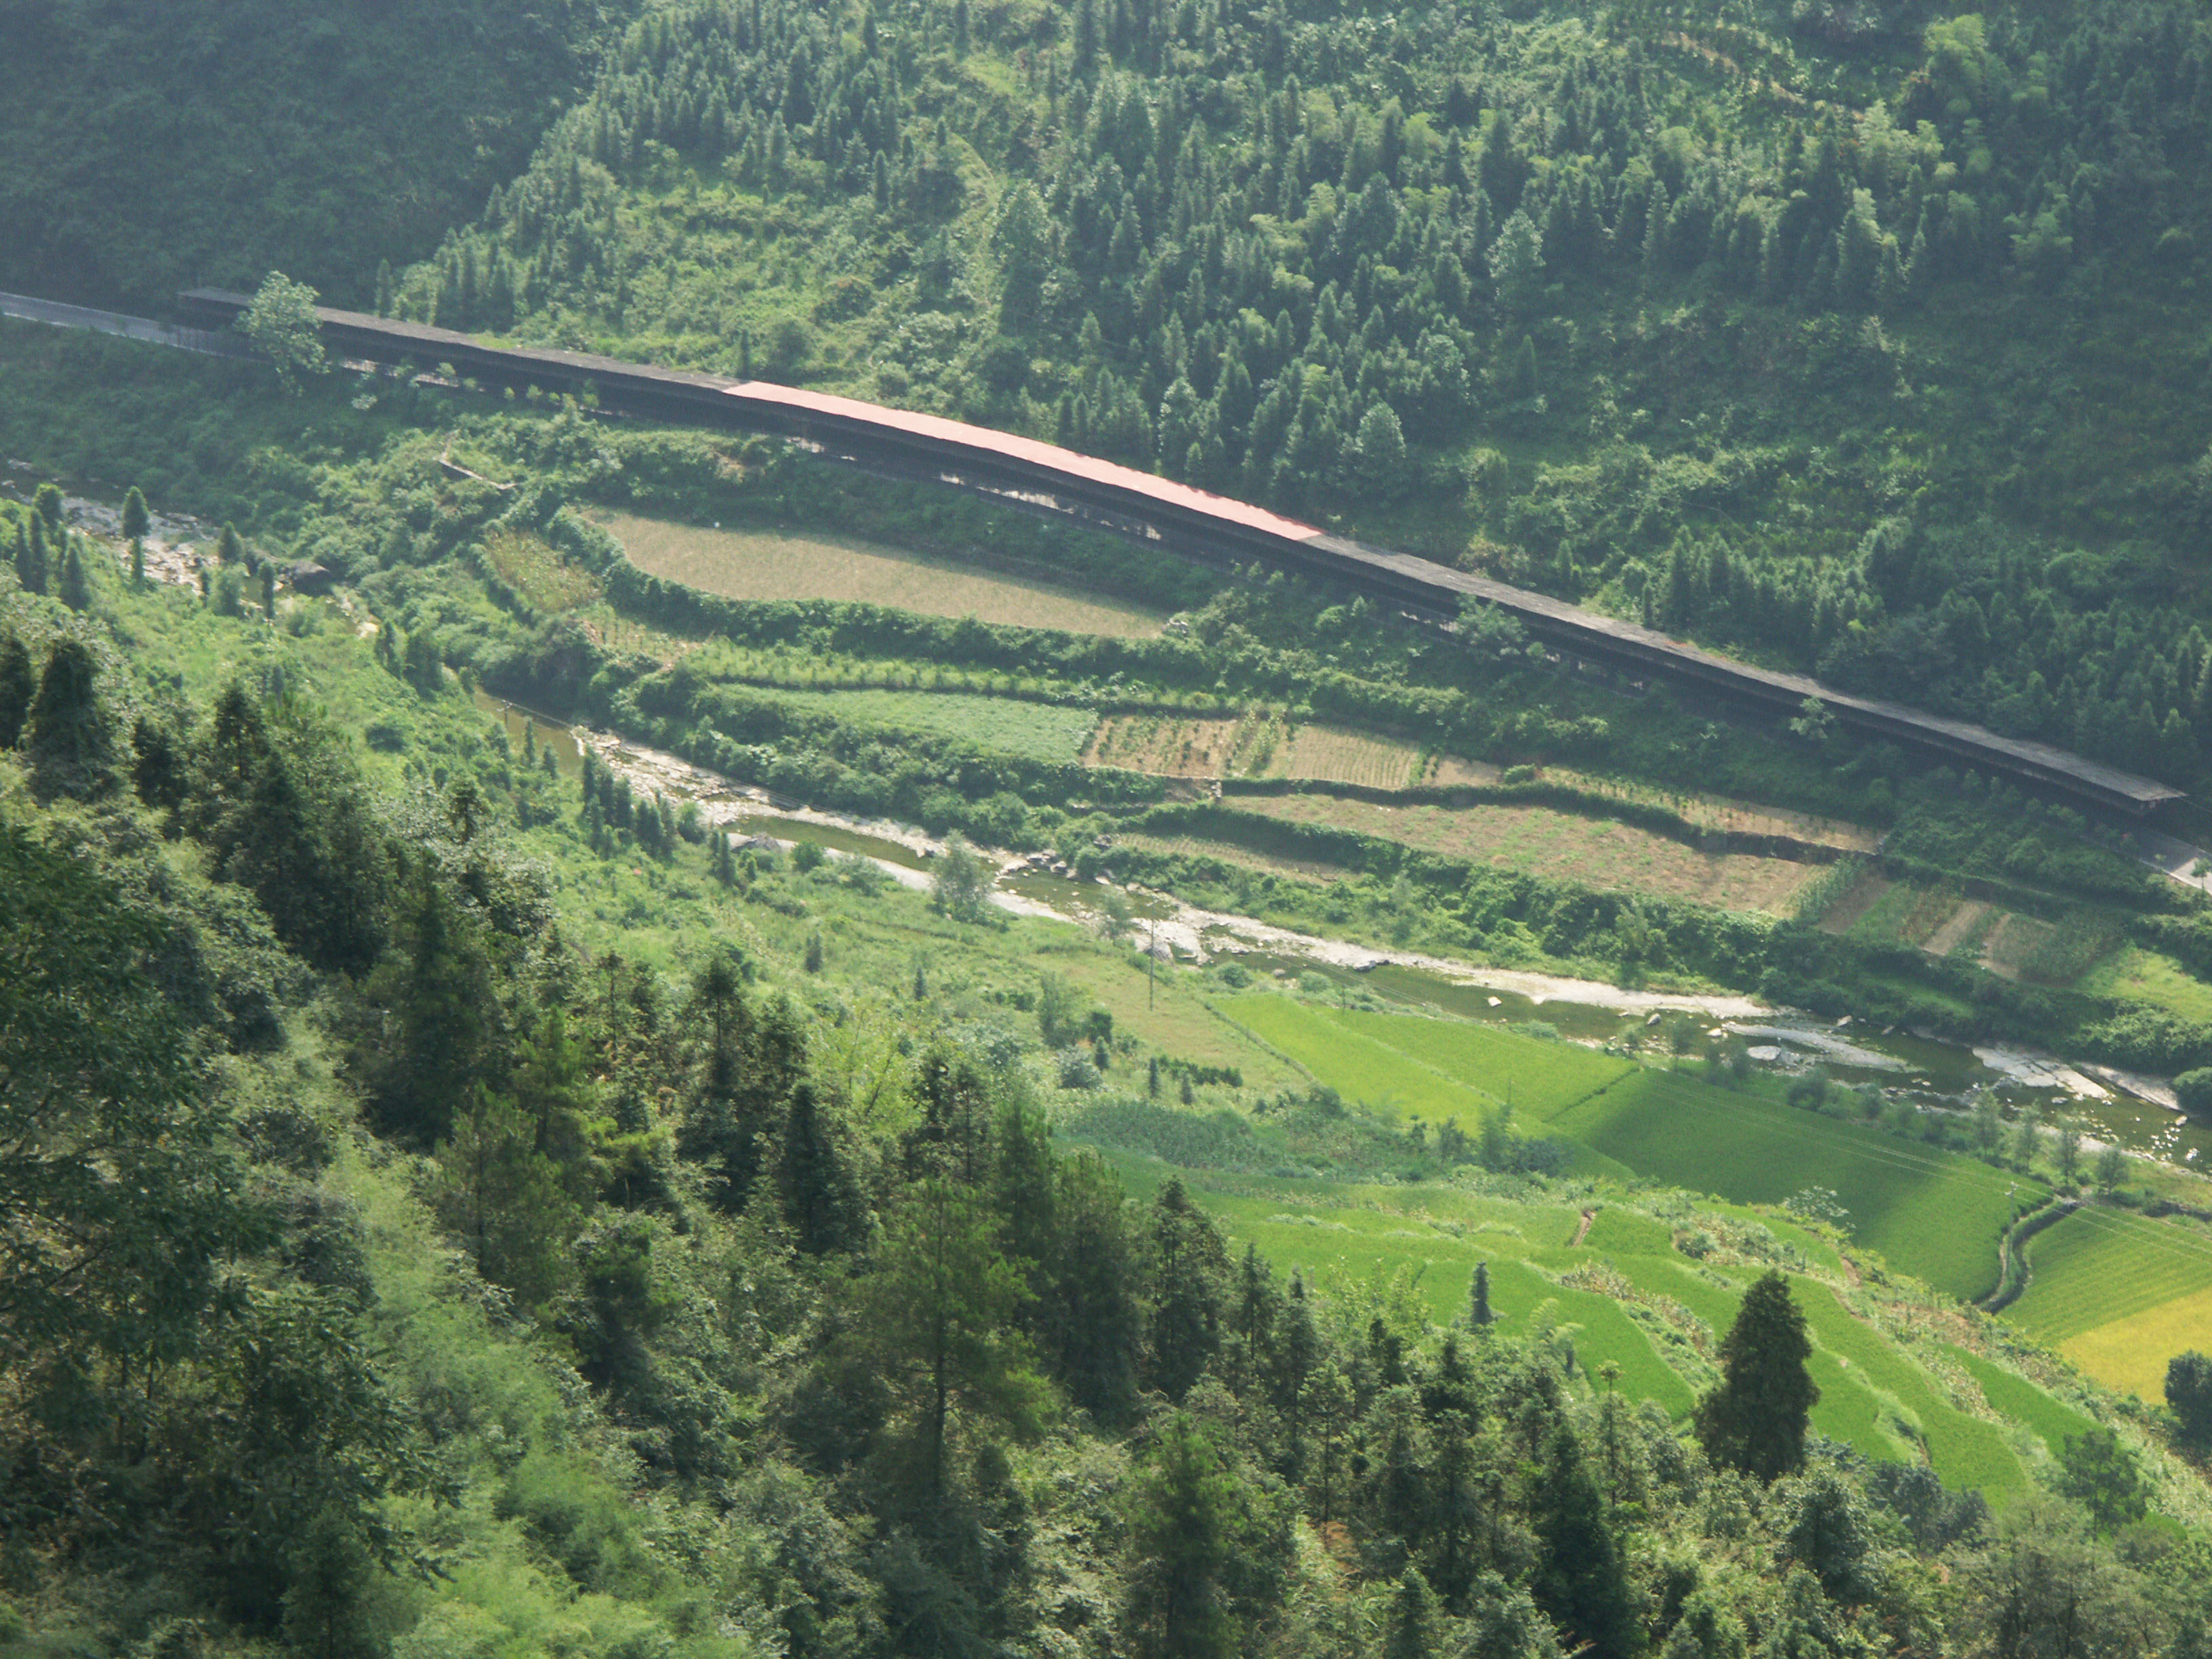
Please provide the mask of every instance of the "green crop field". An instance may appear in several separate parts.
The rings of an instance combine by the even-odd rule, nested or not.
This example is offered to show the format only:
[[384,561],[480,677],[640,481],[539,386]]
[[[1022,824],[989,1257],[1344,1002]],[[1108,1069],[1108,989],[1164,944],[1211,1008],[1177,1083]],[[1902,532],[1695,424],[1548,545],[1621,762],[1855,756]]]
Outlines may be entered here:
[[963,740],[997,752],[1047,763],[1074,763],[1081,752],[1097,717],[1091,710],[968,693],[868,690],[807,691],[774,690],[758,694],[851,723]]
[[2055,1455],[2062,1453],[2066,1438],[2080,1435],[2096,1426],[2093,1420],[2061,1401],[2021,1376],[1984,1357],[1946,1343],[1942,1348],[1972,1376],[1990,1407],[2033,1432]]
[[2212,1286],[2212,1237],[2200,1231],[2108,1210],[2084,1208],[2036,1235],[2026,1246],[2032,1275],[2028,1287],[2008,1316],[2046,1340],[2063,1340]]
[[1352,1026],[1339,1012],[1280,995],[1262,994],[1228,999],[1223,1005],[1230,1015],[1350,1100],[1381,1115],[1399,1119],[1414,1115],[1431,1122],[1457,1122],[1471,1129],[1500,1108],[1504,1096],[1449,1077],[1397,1048]]
[[1274,995],[1239,998],[1231,1006],[1235,1017],[1346,1096],[1397,1115],[1411,1114],[1432,1121],[1454,1121],[1471,1129],[1509,1101],[1523,1125],[1546,1124],[1576,1103],[1632,1072],[1630,1063],[1566,1043],[1544,1041],[1476,1024],[1420,1016],[1337,1010]]
[[1853,1236],[1884,1254],[1893,1265],[1953,1295],[1969,1298],[1987,1292],[1996,1277],[1996,1242],[2019,1202],[2007,1189],[2015,1183],[1978,1163],[1790,1108],[1754,1094],[1726,1091],[1678,1073],[1646,1070],[1565,1114],[1555,1127],[1652,1179],[1743,1202],[1777,1203],[1808,1187],[1830,1188],[1849,1212]]
[[1568,1043],[1548,1042],[1473,1022],[1344,1010],[1328,1016],[1340,1025],[1393,1048],[1494,1098],[1510,1101],[1518,1121],[1547,1124],[1563,1110],[1627,1075],[1635,1067],[1628,1061]]
[[2152,1401],[2160,1399],[2166,1362],[2180,1351],[2212,1346],[2212,1238],[2193,1229],[2102,1209],[2082,1209],[2039,1234],[2027,1246],[2032,1275],[2027,1291],[2006,1315],[2036,1338],[2053,1345],[2098,1382]]

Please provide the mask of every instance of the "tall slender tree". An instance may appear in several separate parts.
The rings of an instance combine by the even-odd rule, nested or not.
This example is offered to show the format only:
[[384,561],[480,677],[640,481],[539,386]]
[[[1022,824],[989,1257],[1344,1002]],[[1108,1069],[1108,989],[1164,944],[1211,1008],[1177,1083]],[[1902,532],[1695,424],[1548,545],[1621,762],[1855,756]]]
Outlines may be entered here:
[[1806,1366],[1812,1349],[1804,1316],[1791,1297],[1787,1280],[1778,1271],[1767,1273],[1751,1285],[1722,1348],[1723,1381],[1698,1403],[1696,1419],[1699,1438],[1712,1460],[1768,1482],[1802,1468],[1810,1411],[1820,1397]]

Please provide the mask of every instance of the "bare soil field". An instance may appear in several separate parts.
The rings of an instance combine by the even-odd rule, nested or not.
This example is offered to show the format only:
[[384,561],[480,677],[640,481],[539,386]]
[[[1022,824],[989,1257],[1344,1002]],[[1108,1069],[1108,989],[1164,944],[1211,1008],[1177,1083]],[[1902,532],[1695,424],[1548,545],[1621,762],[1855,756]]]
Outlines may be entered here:
[[1115,767],[1163,776],[1212,778],[1230,776],[1335,782],[1387,789],[1495,782],[1497,768],[1424,750],[1413,743],[1344,728],[1312,725],[1288,726],[1273,714],[1256,713],[1237,718],[1179,718],[1172,716],[1122,715],[1104,720],[1084,757],[1085,764]]
[[1969,934],[1989,914],[1990,907],[1984,902],[1969,900],[1961,903],[1930,934],[1922,947],[1933,956],[1947,956],[1967,942]]
[[1888,893],[1893,884],[1887,878],[1869,868],[1829,909],[1818,924],[1823,931],[1839,935],[1847,933]]
[[632,562],[650,574],[731,599],[747,600],[811,599],[866,603],[937,616],[1115,637],[1139,637],[1157,633],[1164,617],[1121,600],[1095,597],[1019,576],[982,570],[855,538],[823,534],[717,530],[604,512],[596,517],[623,544]]
[[1741,854],[1710,854],[1627,825],[1533,806],[1498,805],[1454,810],[1434,806],[1382,806],[1358,801],[1294,796],[1238,799],[1239,810],[1290,822],[1321,824],[1392,840],[1419,848],[1606,889],[1694,902],[1735,910],[1788,915],[1796,892],[1820,873],[1817,866]]

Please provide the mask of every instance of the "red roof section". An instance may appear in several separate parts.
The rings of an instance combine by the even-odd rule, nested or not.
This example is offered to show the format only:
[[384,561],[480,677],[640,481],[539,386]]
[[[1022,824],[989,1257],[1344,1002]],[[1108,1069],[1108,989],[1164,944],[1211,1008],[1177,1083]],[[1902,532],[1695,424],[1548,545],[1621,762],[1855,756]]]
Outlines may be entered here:
[[756,380],[726,388],[726,395],[945,444],[998,454],[1023,464],[1087,483],[1128,490],[1166,505],[1193,511],[1285,538],[1304,541],[1324,533],[1317,527],[1278,515],[1261,507],[1053,445],[939,416],[900,410],[856,399]]

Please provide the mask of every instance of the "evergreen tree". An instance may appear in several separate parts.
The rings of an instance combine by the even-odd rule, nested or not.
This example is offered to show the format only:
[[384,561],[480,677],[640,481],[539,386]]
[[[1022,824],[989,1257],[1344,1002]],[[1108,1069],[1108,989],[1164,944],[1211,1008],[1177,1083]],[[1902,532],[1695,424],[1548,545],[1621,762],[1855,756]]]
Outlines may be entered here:
[[933,1497],[943,1489],[945,1443],[955,1409],[999,1419],[1020,1431],[1032,1426],[1042,1401],[1042,1383],[1031,1369],[1029,1346],[1017,1328],[1017,1316],[1028,1295],[1020,1275],[998,1247],[998,1219],[978,1195],[951,1181],[928,1176],[910,1188],[890,1223],[878,1268],[862,1287],[866,1331],[894,1382],[904,1385],[915,1414],[924,1487]]
[[1601,1654],[1629,1655],[1641,1647],[1631,1584],[1602,1493],[1571,1428],[1563,1421],[1553,1427],[1544,1451],[1542,1472],[1534,1491],[1534,1528],[1543,1552],[1530,1588],[1535,1601],[1565,1635],[1593,1644]]
[[1417,1566],[1407,1566],[1392,1598],[1382,1646],[1382,1659],[1432,1659],[1443,1650],[1447,1619],[1443,1609],[1430,1583]]
[[220,532],[217,543],[217,555],[219,562],[225,566],[233,566],[240,562],[246,556],[242,541],[234,525],[226,522]]
[[824,962],[823,946],[819,929],[810,931],[806,942],[804,957],[805,970],[810,974],[817,974],[823,971]]
[[1242,1650],[1240,1622],[1235,1615],[1227,1582],[1236,1565],[1241,1509],[1249,1495],[1227,1449],[1194,1419],[1178,1413],[1160,1430],[1147,1468],[1131,1492],[1127,1522],[1132,1553],[1131,1619],[1135,1650],[1145,1659],[1231,1659]]
[[1713,1461],[1769,1483],[1802,1467],[1810,1411],[1820,1396],[1805,1366],[1812,1351],[1804,1316],[1792,1299],[1786,1279],[1778,1271],[1768,1273],[1750,1287],[1722,1348],[1723,1381],[1698,1403],[1696,1419],[1699,1439]]
[[2197,1446],[2212,1443],[2212,1357],[2191,1349],[2170,1359],[2164,1382],[2164,1398],[2179,1422],[2184,1440]]
[[1478,1331],[1487,1329],[1493,1322],[1494,1316],[1491,1307],[1489,1277],[1486,1261],[1478,1262],[1471,1287],[1468,1320],[1470,1327]]
[[1162,1188],[1155,1203],[1151,1231],[1154,1305],[1148,1363],[1150,1384],[1178,1401],[1204,1371],[1218,1346],[1221,1321],[1221,1287],[1226,1267],[1226,1251],[1211,1219],[1192,1202],[1180,1181],[1171,1177]]
[[32,787],[43,801],[62,795],[88,799],[104,794],[112,787],[114,740],[108,714],[96,690],[97,665],[88,648],[78,640],[64,638],[53,645],[29,708],[22,746],[30,764]]
[[49,564],[46,528],[43,520],[34,514],[26,526],[19,526],[15,559],[15,569],[20,585],[26,592],[40,596],[47,593]]
[[58,533],[62,529],[65,507],[65,497],[58,485],[50,483],[40,484],[34,493],[33,506],[34,513],[50,535]]
[[27,647],[12,630],[0,634],[0,749],[15,749],[21,737],[37,687]]
[[783,1214],[800,1249],[814,1255],[854,1249],[861,1242],[864,1206],[830,1115],[811,1085],[802,1082],[793,1089],[785,1123],[781,1159],[777,1170]]
[[81,538],[71,537],[65,539],[58,596],[71,611],[82,612],[89,607],[91,599],[89,577],[80,551]]
[[120,532],[125,538],[134,541],[143,539],[150,532],[150,517],[145,499],[138,486],[133,485],[127,492],[121,511]]

